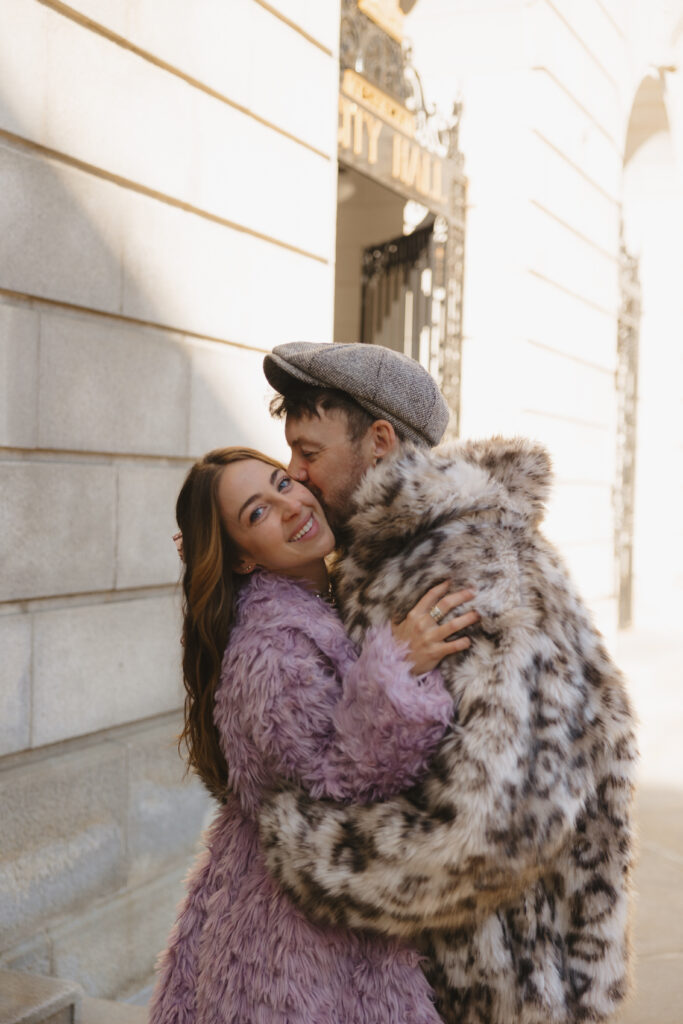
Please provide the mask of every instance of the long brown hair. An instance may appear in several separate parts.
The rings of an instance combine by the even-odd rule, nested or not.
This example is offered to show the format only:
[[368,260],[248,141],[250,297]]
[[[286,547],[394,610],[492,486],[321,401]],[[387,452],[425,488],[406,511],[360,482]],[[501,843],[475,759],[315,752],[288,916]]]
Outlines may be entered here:
[[185,745],[188,765],[197,773],[214,797],[224,801],[228,787],[228,768],[219,743],[219,737],[213,718],[214,703],[222,659],[233,623],[235,600],[242,578],[234,572],[240,554],[221,519],[217,494],[220,475],[226,465],[248,459],[254,459],[284,470],[281,463],[251,448],[231,447],[212,450],[192,466],[179,493],[176,505],[176,519],[182,534],[184,569],[182,580],[183,596],[183,676],[185,689],[184,726],[179,743]]

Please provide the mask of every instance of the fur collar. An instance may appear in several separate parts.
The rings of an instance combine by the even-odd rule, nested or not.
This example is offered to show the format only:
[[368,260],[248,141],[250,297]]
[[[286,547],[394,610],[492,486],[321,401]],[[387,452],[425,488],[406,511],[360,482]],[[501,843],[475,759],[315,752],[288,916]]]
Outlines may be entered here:
[[[392,535],[405,540],[425,529],[432,529],[445,512],[450,519],[485,512],[507,513],[533,527],[541,522],[551,485],[552,473],[550,455],[541,445],[522,438],[493,437],[485,440],[452,443],[431,451],[415,447],[404,448],[396,458],[388,460],[365,476],[355,495],[355,512],[349,524],[355,543],[379,535],[388,540]],[[392,517],[387,517],[386,510],[391,505]]]

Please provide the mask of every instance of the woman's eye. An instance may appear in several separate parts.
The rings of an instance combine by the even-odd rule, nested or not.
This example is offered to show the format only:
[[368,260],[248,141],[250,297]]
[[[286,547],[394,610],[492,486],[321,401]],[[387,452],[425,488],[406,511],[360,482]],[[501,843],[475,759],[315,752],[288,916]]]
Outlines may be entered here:
[[249,523],[254,523],[259,521],[264,511],[264,506],[258,506],[250,513],[249,518]]
[[277,486],[279,491],[285,490],[291,485],[292,481],[287,475],[279,481]]

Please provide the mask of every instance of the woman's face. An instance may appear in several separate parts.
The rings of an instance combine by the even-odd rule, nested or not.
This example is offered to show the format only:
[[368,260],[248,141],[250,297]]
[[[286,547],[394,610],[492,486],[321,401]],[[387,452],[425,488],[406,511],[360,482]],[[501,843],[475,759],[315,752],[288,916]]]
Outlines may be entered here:
[[231,537],[239,547],[243,560],[237,569],[252,563],[273,571],[296,577],[309,577],[311,572],[334,547],[335,539],[316,498],[301,484],[291,479],[284,470],[254,459],[246,459],[226,465],[221,472],[218,487],[218,504],[225,525]]

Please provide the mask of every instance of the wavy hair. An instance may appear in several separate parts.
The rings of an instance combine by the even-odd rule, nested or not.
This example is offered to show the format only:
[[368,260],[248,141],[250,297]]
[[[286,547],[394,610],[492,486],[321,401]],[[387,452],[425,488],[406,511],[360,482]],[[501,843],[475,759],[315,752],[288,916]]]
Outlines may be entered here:
[[234,572],[240,552],[223,524],[218,504],[218,485],[224,466],[250,458],[284,469],[280,462],[250,448],[232,447],[212,450],[191,467],[180,491],[176,505],[176,520],[181,531],[184,568],[182,579],[183,598],[182,667],[185,690],[184,727],[179,739],[179,748],[184,744],[188,767],[196,772],[214,797],[224,802],[229,788],[228,767],[219,742],[219,735],[213,720],[215,696],[220,676],[221,663],[233,623],[236,596],[244,579]]

